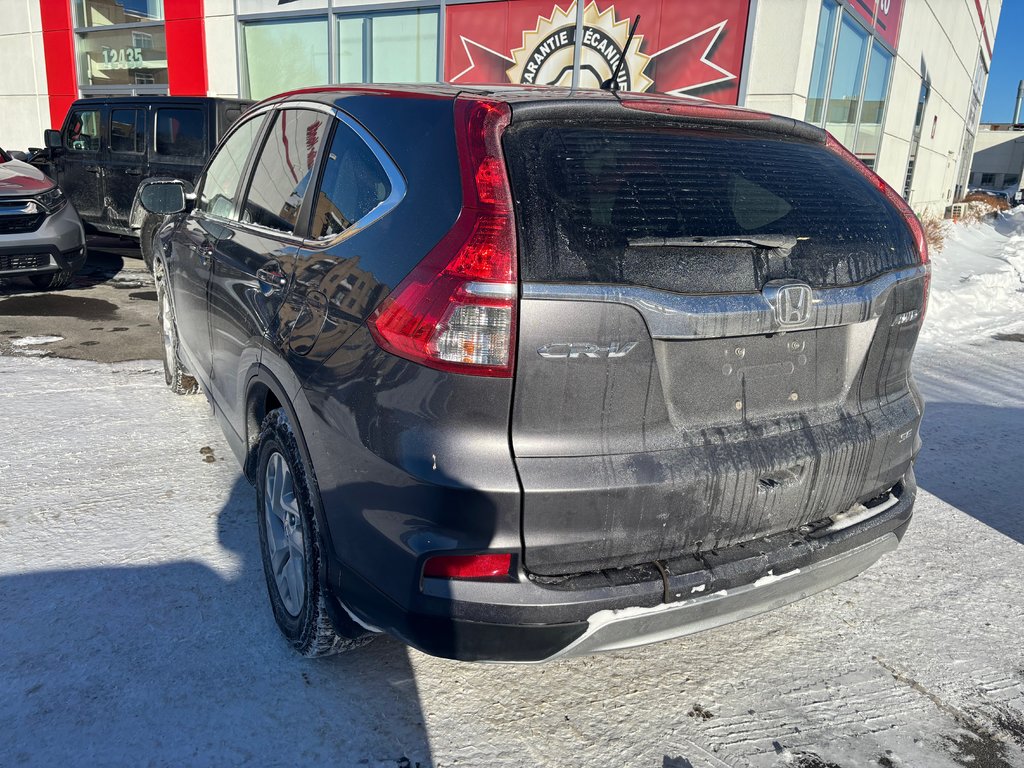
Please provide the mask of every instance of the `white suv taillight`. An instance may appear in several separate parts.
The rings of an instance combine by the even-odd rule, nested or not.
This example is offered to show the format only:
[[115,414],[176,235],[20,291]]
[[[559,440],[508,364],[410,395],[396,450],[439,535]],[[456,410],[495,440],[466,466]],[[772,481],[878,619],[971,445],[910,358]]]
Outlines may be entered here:
[[368,319],[368,327],[379,346],[393,354],[441,370],[495,377],[511,377],[513,368],[518,292],[515,233],[511,199],[500,138],[511,117],[508,105],[484,99],[460,97],[455,100],[455,125],[463,194],[463,209],[452,228]]

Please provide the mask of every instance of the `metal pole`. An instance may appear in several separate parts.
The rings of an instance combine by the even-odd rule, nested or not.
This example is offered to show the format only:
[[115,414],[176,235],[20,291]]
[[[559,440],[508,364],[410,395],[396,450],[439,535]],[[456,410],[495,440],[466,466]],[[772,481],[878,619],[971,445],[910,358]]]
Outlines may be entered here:
[[1020,114],[1022,105],[1022,101],[1024,101],[1024,80],[1019,81],[1014,113],[1013,121],[1014,125],[1020,122]]
[[571,86],[572,90],[576,90],[579,86],[582,45],[583,34],[584,30],[584,0],[576,0],[576,18],[575,35],[574,54]]

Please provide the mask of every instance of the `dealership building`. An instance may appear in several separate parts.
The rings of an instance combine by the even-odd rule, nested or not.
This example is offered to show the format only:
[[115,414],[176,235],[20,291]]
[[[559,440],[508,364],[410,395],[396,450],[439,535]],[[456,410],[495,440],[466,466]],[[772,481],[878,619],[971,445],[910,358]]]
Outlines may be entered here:
[[[795,117],[824,127],[884,177],[920,213],[939,213],[965,190],[1002,0],[437,0],[4,0],[4,20],[0,33],[0,145],[12,150],[40,145],[44,128],[59,127],[72,100],[82,97],[117,94],[207,95],[258,98],[296,87],[328,83],[411,82],[570,84],[596,88],[622,59],[619,77],[623,89],[685,94]],[[641,16],[634,41],[626,48],[631,20]]]

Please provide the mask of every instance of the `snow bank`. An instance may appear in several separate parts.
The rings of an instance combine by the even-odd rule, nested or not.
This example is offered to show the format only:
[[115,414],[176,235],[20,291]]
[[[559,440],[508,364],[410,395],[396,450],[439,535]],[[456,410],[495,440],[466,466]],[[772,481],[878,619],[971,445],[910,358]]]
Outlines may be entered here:
[[924,342],[966,340],[988,336],[1024,324],[1024,205],[1000,214],[996,218],[973,224],[949,225],[947,241],[942,251],[932,254],[932,290],[922,334]]

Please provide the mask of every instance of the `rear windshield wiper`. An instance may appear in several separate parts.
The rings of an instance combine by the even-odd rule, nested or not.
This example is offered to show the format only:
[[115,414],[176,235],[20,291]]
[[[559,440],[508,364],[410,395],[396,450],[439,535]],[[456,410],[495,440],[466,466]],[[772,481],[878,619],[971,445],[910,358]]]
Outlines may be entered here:
[[788,235],[739,235],[674,237],[667,238],[649,237],[628,240],[630,247],[738,247],[742,248],[759,247],[789,250],[793,248],[799,240],[806,239]]

